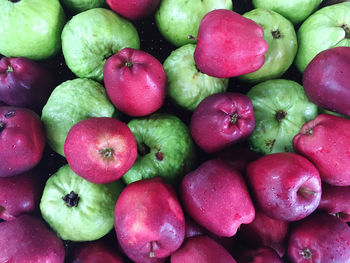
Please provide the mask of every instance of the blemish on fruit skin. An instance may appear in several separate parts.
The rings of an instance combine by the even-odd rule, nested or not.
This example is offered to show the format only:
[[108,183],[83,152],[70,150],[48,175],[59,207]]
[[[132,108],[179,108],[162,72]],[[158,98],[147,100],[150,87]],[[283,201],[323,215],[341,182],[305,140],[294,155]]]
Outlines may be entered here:
[[159,151],[158,152],[157,151],[155,155],[158,161],[162,161],[164,158],[164,153],[163,153]]
[[269,140],[265,141],[266,148],[267,146],[271,152],[272,152],[274,144],[276,140],[274,138],[273,140]]

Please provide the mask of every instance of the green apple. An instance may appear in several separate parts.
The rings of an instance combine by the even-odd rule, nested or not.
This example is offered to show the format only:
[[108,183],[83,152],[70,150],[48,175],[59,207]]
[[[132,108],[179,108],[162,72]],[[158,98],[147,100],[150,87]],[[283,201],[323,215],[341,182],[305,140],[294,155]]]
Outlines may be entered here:
[[114,106],[109,100],[104,87],[102,85],[95,81],[87,79],[74,79],[62,83],[54,89],[49,98],[42,111],[41,119],[45,127],[47,141],[51,148],[58,153],[64,156],[64,146],[65,140],[69,131],[72,126],[82,120],[92,117],[111,117],[115,114],[116,110]]
[[107,4],[105,0],[61,0],[62,5],[68,10],[73,13],[77,13],[89,10],[90,9],[101,7],[102,7]]
[[303,87],[296,82],[284,79],[277,79],[275,80],[269,80],[258,84],[251,88],[247,95],[252,100],[256,125],[253,133],[248,139],[252,150],[265,154],[280,152],[293,152],[292,138],[297,134],[304,123],[316,117],[318,113],[318,107],[309,101],[306,96]]
[[297,24],[303,21],[318,8],[322,1],[323,0],[251,0],[255,8],[265,8],[270,9],[282,15],[292,22],[293,24]]
[[199,0],[162,0],[158,9],[155,15],[155,21],[160,32],[164,37],[167,40],[174,45],[178,47],[189,43],[195,43],[195,41],[188,38],[189,35],[196,36],[198,32],[199,25],[201,20],[205,14],[215,9],[227,9],[232,10],[232,0],[205,0],[207,1]]
[[173,51],[168,58],[164,61],[163,65],[167,75],[168,81],[168,88],[167,95],[174,104],[186,110],[193,111],[204,98],[215,93],[223,92],[227,90],[228,83],[228,79],[222,79],[209,76],[199,71],[196,66],[193,56],[196,45],[192,44],[187,44]]
[[102,82],[104,65],[107,58],[126,47],[140,49],[140,42],[137,30],[132,23],[110,10],[102,8],[94,8],[78,14],[73,17],[65,26],[62,33],[62,49],[66,64],[74,74],[81,78],[87,78]]
[[144,118],[133,119],[127,124],[132,132],[137,142],[138,156],[134,164],[128,172],[122,177],[125,183],[129,184],[135,181],[159,176],[163,178],[165,182],[173,184],[179,182],[184,174],[190,171],[194,167],[195,153],[195,148],[189,131],[186,125],[177,117],[173,115],[165,113],[156,113]]
[[263,8],[258,8],[244,14],[243,16],[252,20],[259,24],[264,29],[264,38],[268,44],[268,50],[265,54],[265,62],[263,66],[256,71],[239,77],[239,79],[249,82],[256,83],[271,79],[278,78],[282,76],[289,68],[293,63],[297,50],[297,39],[295,30],[293,24],[288,20],[279,14],[271,10]]
[[299,48],[296,57],[295,64],[301,73],[303,72],[307,66],[316,55],[324,50],[338,46],[350,46],[350,1],[341,3],[325,7],[316,12],[303,22],[297,33]]
[[68,165],[64,165],[54,174],[47,180],[40,203],[40,210],[43,218],[57,234],[62,240],[81,241],[90,241],[99,239],[108,233],[114,227],[114,208],[117,200],[124,187],[120,180],[107,184],[95,184],[87,181],[74,173]]
[[39,60],[46,59],[55,55],[61,48],[61,42],[60,35],[66,21],[64,12],[60,4],[59,0],[11,0],[0,0],[0,54],[9,57],[24,57],[35,60]]

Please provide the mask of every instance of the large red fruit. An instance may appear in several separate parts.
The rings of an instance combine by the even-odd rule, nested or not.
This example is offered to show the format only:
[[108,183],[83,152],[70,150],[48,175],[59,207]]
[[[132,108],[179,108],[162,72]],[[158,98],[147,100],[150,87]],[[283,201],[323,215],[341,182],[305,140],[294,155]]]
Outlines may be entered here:
[[345,186],[350,185],[350,120],[328,114],[320,114],[317,117],[303,125],[299,133],[293,139],[293,146],[295,151],[306,157],[315,164],[320,173],[322,181],[335,186]]
[[201,21],[197,37],[198,41],[194,54],[194,59],[198,68],[204,73],[214,77],[227,78],[249,73],[256,71],[264,64],[265,60],[264,56],[268,49],[268,45],[264,38],[264,30],[256,23],[252,20],[246,18],[230,10],[216,9],[206,14]]
[[121,15],[127,18],[132,20],[141,19],[145,17],[154,13],[160,2],[160,0],[127,0],[129,1],[121,0],[107,0],[108,5],[110,6],[112,10]]
[[166,93],[167,77],[164,69],[161,63],[155,58],[149,54],[143,51],[130,48],[125,48],[107,60],[104,69],[104,82],[107,93],[113,104],[121,111],[130,116],[143,116],[151,114],[160,108],[164,101]]
[[66,138],[64,146],[64,152],[69,165],[76,174],[93,183],[109,183],[117,180],[125,174],[131,167],[135,161],[137,156],[137,148],[136,141],[132,133],[126,124],[116,119],[105,117],[92,117],[79,122],[71,128]]

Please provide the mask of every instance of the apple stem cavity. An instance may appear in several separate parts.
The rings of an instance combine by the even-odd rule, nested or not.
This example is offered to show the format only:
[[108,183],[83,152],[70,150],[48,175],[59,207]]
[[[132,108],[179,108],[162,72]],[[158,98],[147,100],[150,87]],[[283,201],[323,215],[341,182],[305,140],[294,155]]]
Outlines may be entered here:
[[316,194],[317,193],[311,190],[306,189],[302,187],[298,189],[297,193],[304,197],[308,197],[310,195],[315,196]]
[[67,206],[71,208],[72,207],[77,207],[78,205],[78,201],[79,203],[80,197],[79,198],[78,194],[74,193],[74,191],[71,191],[70,193],[63,197],[62,196],[62,200],[64,200]]
[[230,124],[234,124],[238,121],[239,117],[240,116],[236,113],[232,113],[234,114],[230,114]]
[[312,253],[308,248],[306,249],[305,249],[299,253],[303,256],[304,259],[311,259],[312,257]]
[[282,110],[278,110],[277,112],[276,110],[276,114],[275,116],[277,121],[280,122],[286,117],[287,113],[286,111]]
[[131,69],[133,67],[133,63],[131,61],[127,61],[127,63],[126,61],[124,65],[129,68]]
[[6,71],[6,73],[13,72],[14,70],[9,64]]
[[350,39],[350,27],[349,29],[348,25],[345,24],[340,27],[345,31],[346,35],[345,33],[345,38]]
[[274,39],[279,39],[281,36],[281,34],[279,30],[277,29],[271,32],[271,33]]
[[114,150],[111,148],[106,148],[100,151],[101,156],[102,155],[105,160],[109,160],[113,158]]
[[188,39],[194,39],[192,40],[198,41],[198,37],[195,37],[191,35],[190,36],[189,34]]
[[144,156],[148,154],[149,152],[150,154],[150,146],[149,148],[146,144],[142,142],[142,143],[139,144],[137,148],[138,154],[142,156]]

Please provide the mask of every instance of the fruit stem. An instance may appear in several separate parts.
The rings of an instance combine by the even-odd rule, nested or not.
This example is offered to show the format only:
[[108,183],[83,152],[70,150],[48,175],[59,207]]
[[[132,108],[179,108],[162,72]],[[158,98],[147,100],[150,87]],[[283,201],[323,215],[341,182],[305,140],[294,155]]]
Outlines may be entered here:
[[133,67],[133,63],[131,61],[127,61],[127,63],[126,61],[124,65],[129,68],[131,69]]
[[6,73],[13,72],[14,70],[9,64],[8,67],[6,71]]
[[102,150],[101,149],[100,153],[103,157],[103,158],[107,159],[107,160],[112,158],[113,156],[114,150],[111,148],[106,148]]
[[349,29],[348,25],[345,24],[340,27],[345,31],[346,35],[345,33],[345,38],[350,39],[350,27]]
[[77,207],[78,205],[78,203],[80,199],[78,195],[79,194],[74,193],[74,191],[71,191],[70,193],[63,197],[62,198],[65,202],[68,207]]
[[198,41],[198,38],[191,35],[190,36],[189,34],[188,39],[192,39],[196,41]]

